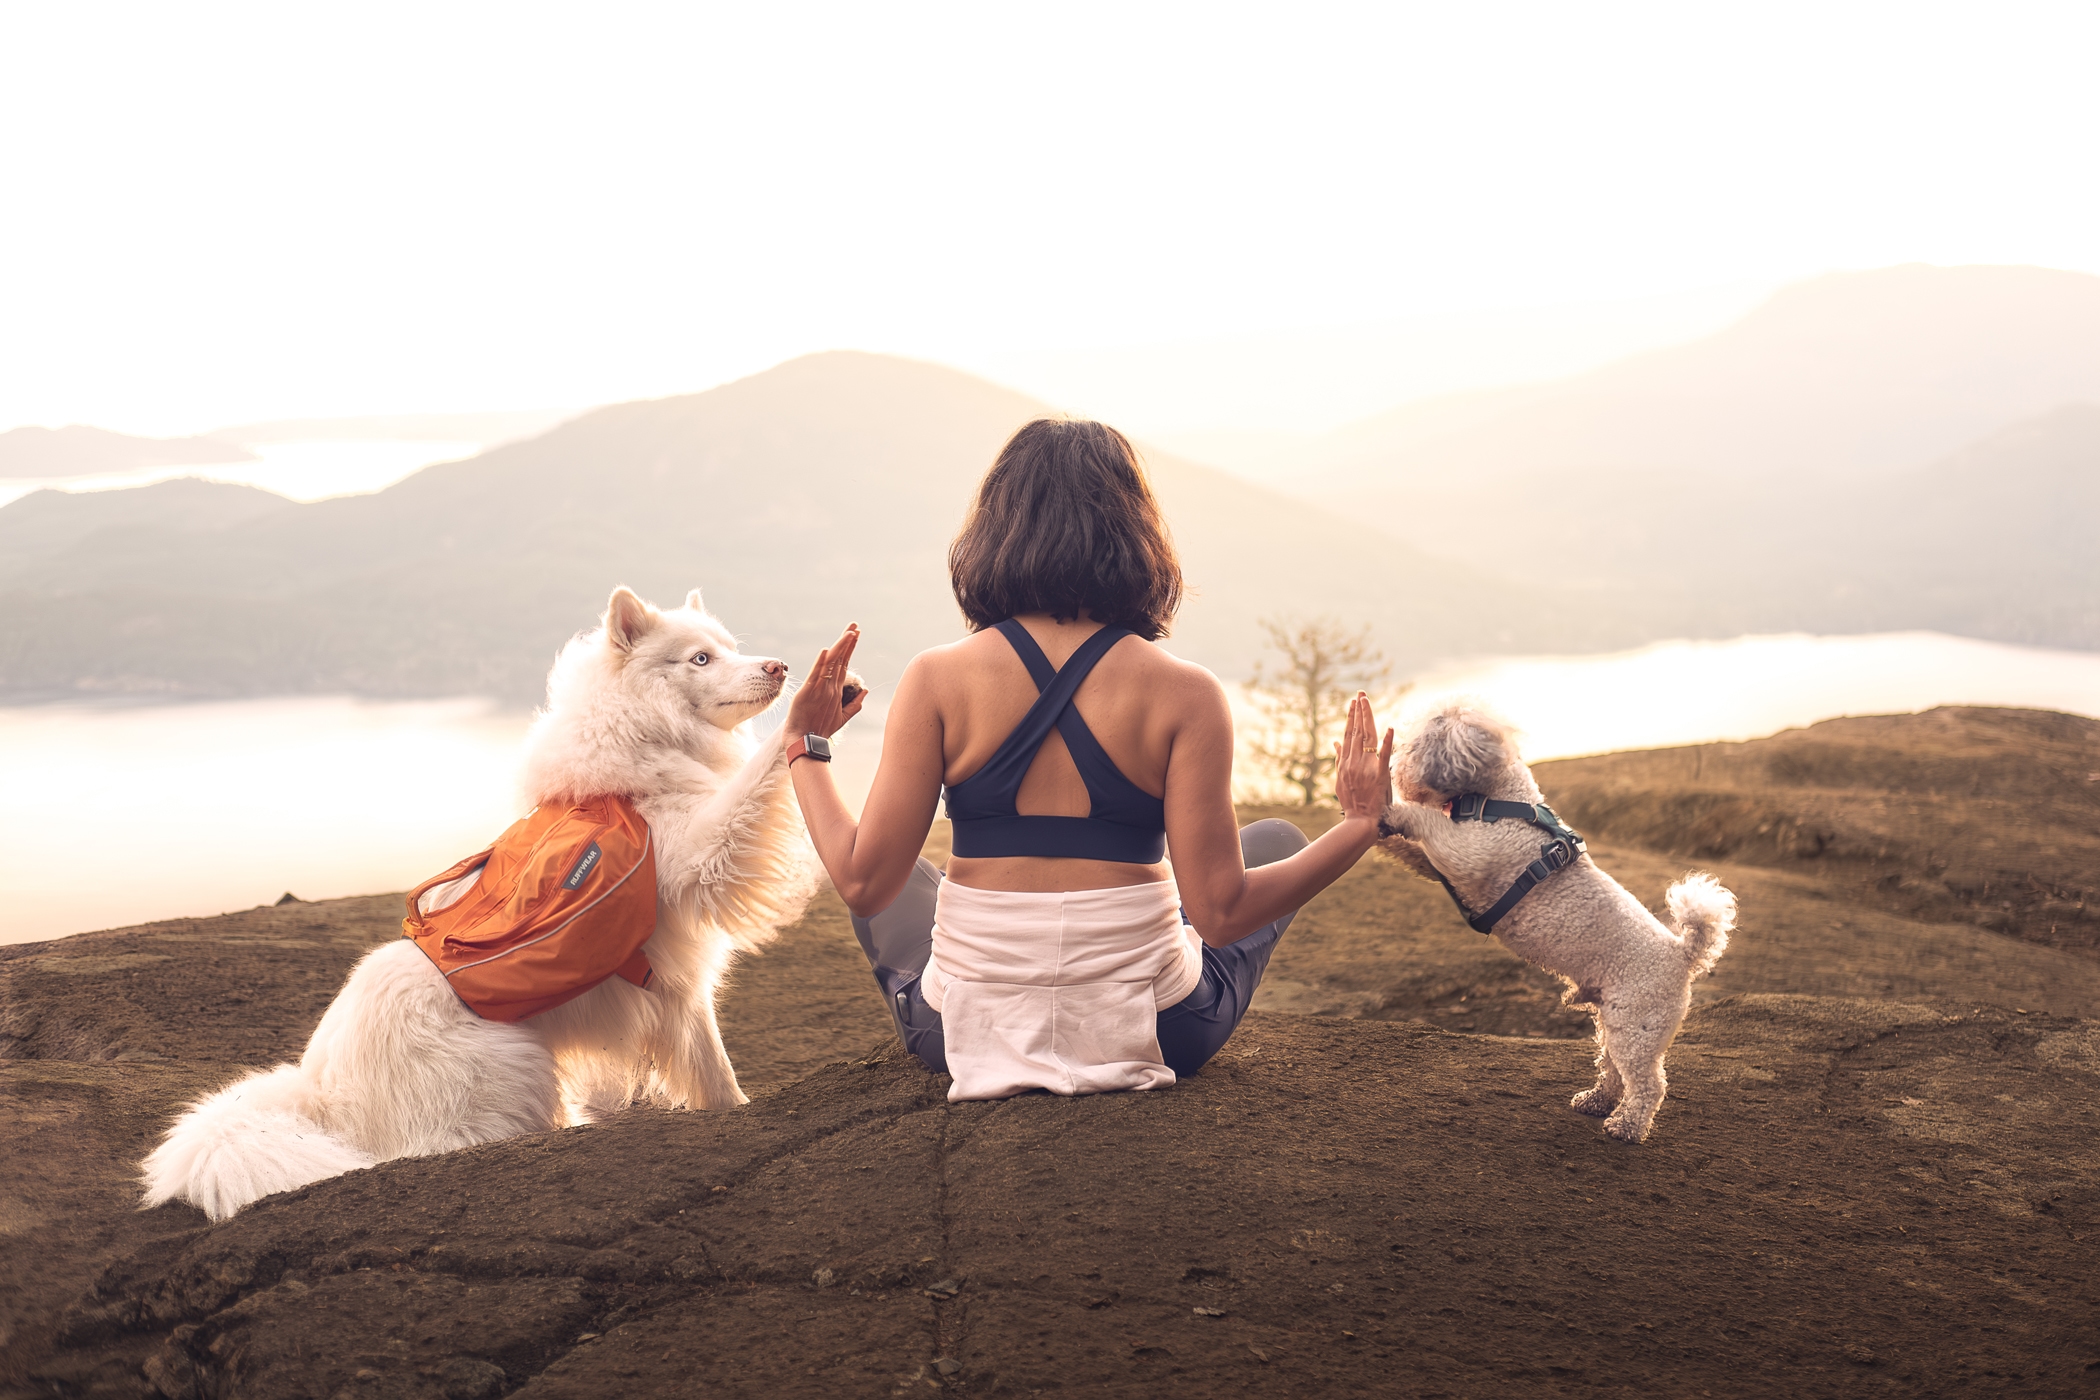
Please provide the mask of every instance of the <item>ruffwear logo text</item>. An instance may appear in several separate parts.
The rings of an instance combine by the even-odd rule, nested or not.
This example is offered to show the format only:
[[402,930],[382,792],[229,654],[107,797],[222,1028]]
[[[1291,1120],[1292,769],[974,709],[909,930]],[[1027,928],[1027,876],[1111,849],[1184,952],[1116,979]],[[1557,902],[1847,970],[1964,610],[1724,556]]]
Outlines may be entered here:
[[563,889],[572,891],[578,888],[582,882],[595,867],[602,857],[599,845],[594,842],[584,852],[563,882]]

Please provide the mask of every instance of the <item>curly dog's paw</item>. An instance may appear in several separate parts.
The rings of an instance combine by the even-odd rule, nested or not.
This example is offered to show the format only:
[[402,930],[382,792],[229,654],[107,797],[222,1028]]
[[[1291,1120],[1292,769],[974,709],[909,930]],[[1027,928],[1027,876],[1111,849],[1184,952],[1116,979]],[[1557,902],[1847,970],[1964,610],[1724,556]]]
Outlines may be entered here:
[[1570,1101],[1570,1108],[1577,1113],[1593,1117],[1606,1117],[1617,1107],[1617,1099],[1602,1089],[1593,1088],[1576,1095]]
[[1640,1122],[1621,1112],[1614,1112],[1604,1122],[1602,1131],[1618,1140],[1633,1143],[1641,1143],[1648,1134],[1651,1124]]
[[1420,844],[1404,836],[1396,836],[1381,838],[1376,847],[1382,854],[1425,881],[1436,882],[1439,878],[1435,867]]

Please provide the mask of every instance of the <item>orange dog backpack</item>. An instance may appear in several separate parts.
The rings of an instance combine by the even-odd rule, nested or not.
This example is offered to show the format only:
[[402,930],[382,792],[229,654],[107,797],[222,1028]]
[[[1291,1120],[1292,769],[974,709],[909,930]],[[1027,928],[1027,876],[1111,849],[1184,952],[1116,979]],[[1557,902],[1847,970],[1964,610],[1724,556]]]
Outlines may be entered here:
[[650,828],[629,800],[618,796],[601,796],[566,805],[542,806],[515,823],[490,846],[420,885],[409,894],[403,932],[431,959],[466,1006],[485,1019],[511,1023],[559,1006],[615,975],[646,989],[654,975],[641,950],[656,926],[657,880]]

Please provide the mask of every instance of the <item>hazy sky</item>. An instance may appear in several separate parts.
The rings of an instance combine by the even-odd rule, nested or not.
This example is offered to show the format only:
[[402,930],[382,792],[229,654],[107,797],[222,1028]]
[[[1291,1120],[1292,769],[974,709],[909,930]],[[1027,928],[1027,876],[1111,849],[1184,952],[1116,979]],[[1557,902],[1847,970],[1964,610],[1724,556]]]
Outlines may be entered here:
[[[2099,86],[2091,75],[2100,8],[2085,4],[1855,5],[993,5],[43,5],[6,0],[0,32],[0,423],[87,421],[151,432],[300,414],[564,406],[699,389],[807,350],[847,346],[920,355],[1008,377],[1077,353],[1285,337],[1408,335],[1463,324],[1511,327],[1452,361],[1481,382],[1539,373],[1523,326],[1576,320],[1607,351],[1658,306],[1735,308],[1774,283],[1828,269],[1904,262],[2027,262],[2100,271]],[[1322,419],[1314,354],[1299,391],[1284,383],[1238,416],[1279,425]],[[1084,366],[1045,391],[1087,397]]]

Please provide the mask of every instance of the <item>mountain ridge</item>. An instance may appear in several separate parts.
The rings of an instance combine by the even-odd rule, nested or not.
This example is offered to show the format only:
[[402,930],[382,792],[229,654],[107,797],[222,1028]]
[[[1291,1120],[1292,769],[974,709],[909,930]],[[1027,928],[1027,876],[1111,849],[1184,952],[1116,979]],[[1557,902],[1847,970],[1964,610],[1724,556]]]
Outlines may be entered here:
[[0,509],[0,559],[24,559],[58,553],[105,532],[141,528],[177,531],[214,530],[295,504],[289,499],[256,487],[191,478],[178,478],[141,487],[89,493],[40,488]]
[[[879,684],[915,652],[961,634],[946,578],[945,551],[975,484],[1011,431],[1048,410],[1029,397],[936,365],[857,352],[827,352],[695,395],[607,406],[527,440],[426,469],[375,495],[332,499],[232,524],[204,536],[167,531],[112,556],[76,549],[18,561],[0,581],[0,695],[60,694],[83,685],[190,693],[495,694],[517,703],[536,699],[555,648],[594,621],[614,583],[666,600],[695,587],[754,647],[800,663],[849,619],[862,622],[869,673]],[[1403,667],[1477,650],[1609,645],[1629,638],[1535,590],[1498,581],[1465,581],[1364,525],[1165,454],[1148,454],[1148,468],[1184,555],[1192,596],[1167,645],[1236,679],[1258,654],[1257,615],[1331,613],[1374,627]],[[95,641],[116,631],[130,640],[114,665]]]
[[2100,577],[2083,542],[2100,522],[2100,435],[2090,427],[2100,396],[2100,277],[2036,268],[1905,267],[1819,278],[1783,290],[1733,326],[1694,343],[1649,351],[1567,380],[1426,400],[1332,434],[1280,488],[1336,509],[1350,502],[1389,534],[1473,567],[1486,555],[1503,576],[1573,596],[1652,637],[1722,637],[1762,631],[1854,632],[1923,629],[2031,645],[2100,649]]
[[[1167,645],[1236,679],[1259,652],[1257,617],[1328,614],[1370,627],[1400,671],[1482,654],[1599,651],[1667,638],[1926,630],[2047,647],[2100,649],[2100,565],[2087,545],[2100,504],[2100,278],[2041,269],[1907,267],[1818,279],[1788,290],[1722,333],[1553,384],[1471,392],[1405,408],[1345,440],[1389,447],[1266,487],[1159,450],[1144,453],[1187,565],[1191,599]],[[0,699],[24,700],[91,690],[216,695],[335,692],[390,696],[480,693],[529,704],[560,641],[593,621],[614,582],[666,599],[696,586],[753,647],[799,663],[848,619],[861,621],[875,678],[961,631],[949,597],[944,552],[976,482],[1010,432],[1048,408],[1021,392],[927,362],[840,350],[801,358],[703,393],[606,406],[464,460],[426,468],[383,492],[208,522],[190,513],[96,530],[163,498],[87,501],[60,511],[37,498],[0,512]]]
[[2071,401],[2100,400],[2100,276],[2041,268],[1908,266],[1827,275],[1789,286],[1726,329],[1684,344],[1645,351],[1572,377],[1422,400],[1334,431],[1308,450],[1318,463],[1305,473],[1300,492],[1321,500],[1349,486],[1519,476],[1545,470],[1784,470],[1797,477],[1824,470],[1885,471],[1917,466],[2004,426]]

